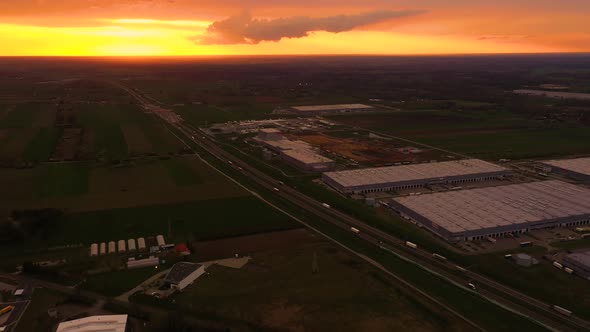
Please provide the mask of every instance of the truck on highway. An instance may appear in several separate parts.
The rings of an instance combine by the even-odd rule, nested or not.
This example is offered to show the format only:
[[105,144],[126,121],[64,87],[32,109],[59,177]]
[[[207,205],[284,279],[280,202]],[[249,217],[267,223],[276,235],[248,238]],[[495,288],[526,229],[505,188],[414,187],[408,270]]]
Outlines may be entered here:
[[331,206],[330,205],[326,203],[322,203],[322,206],[326,208],[331,208]]
[[530,241],[524,241],[526,242],[521,242],[520,245],[520,247],[528,247],[532,246],[532,242]]
[[563,269],[563,265],[560,263],[556,261],[555,261],[551,264],[553,264],[553,266],[559,269]]
[[447,258],[443,256],[436,253],[433,253],[433,257],[441,260],[447,260]]
[[411,248],[416,249],[418,247],[417,244],[413,243],[409,241],[407,241],[406,240],[405,245]]
[[571,316],[572,312],[571,311],[564,308],[556,305],[552,305],[552,309],[562,314],[567,316]]
[[469,284],[468,282],[468,285],[471,289],[475,291],[476,289],[477,291],[475,284],[474,284],[470,282]]
[[360,230],[354,227],[350,227],[350,229],[353,233],[358,234],[360,233]]

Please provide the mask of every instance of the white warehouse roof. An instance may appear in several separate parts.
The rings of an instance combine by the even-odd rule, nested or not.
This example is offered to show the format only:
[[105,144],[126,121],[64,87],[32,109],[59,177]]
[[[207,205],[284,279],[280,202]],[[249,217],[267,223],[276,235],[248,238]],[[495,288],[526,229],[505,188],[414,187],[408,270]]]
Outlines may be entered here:
[[558,160],[552,160],[544,161],[541,163],[548,165],[575,172],[583,174],[590,175],[590,157],[586,158],[581,158]]
[[330,111],[351,110],[370,109],[374,107],[362,104],[337,104],[333,105],[325,105],[303,106],[295,106],[291,108],[301,112],[313,112]]
[[101,316],[92,316],[70,321],[60,323],[56,332],[98,332],[96,331],[105,332],[125,332],[128,315],[103,315]]
[[422,216],[451,232],[455,233],[475,230],[571,217],[590,215],[590,190],[560,181],[548,181],[508,185],[473,189],[394,198],[394,201]]
[[449,161],[442,162],[415,164],[361,169],[355,170],[328,172],[323,174],[343,187],[366,186],[410,181],[414,181],[455,176],[478,174],[508,171],[508,169],[482,160],[474,159]]

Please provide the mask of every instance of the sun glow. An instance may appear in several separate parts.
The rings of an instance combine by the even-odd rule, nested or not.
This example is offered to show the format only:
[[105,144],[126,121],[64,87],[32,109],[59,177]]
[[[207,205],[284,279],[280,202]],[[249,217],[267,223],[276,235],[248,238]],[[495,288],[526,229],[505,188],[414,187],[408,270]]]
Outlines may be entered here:
[[94,26],[49,27],[15,24],[0,24],[0,55],[83,56],[121,56],[216,55],[281,54],[450,54],[465,53],[554,52],[559,49],[522,42],[516,43],[496,38],[480,39],[454,35],[438,35],[369,31],[352,31],[335,34],[326,32],[313,32],[306,38],[283,39],[279,42],[264,42],[253,45],[200,45],[194,42],[194,37],[204,33],[209,22],[200,21],[117,18],[94,20],[102,25]]

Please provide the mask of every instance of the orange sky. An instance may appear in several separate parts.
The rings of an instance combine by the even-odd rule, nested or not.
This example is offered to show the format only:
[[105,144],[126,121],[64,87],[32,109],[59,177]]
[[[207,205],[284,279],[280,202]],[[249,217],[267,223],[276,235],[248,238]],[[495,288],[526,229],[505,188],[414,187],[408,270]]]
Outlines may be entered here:
[[288,0],[274,1],[250,0],[229,0],[223,1],[201,0],[0,0],[0,55],[188,55],[243,54],[423,54],[468,53],[565,52],[590,52],[590,1],[572,0],[553,1],[543,0],[532,1],[432,0],[417,1],[393,0],[367,0],[363,1],[343,0]]

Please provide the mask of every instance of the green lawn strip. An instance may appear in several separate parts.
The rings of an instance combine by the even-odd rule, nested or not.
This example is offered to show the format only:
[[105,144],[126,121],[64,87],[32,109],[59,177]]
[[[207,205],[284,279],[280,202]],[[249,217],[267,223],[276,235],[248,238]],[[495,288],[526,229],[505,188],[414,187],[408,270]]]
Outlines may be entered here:
[[66,163],[62,164],[54,164],[44,165],[40,167],[37,183],[37,196],[42,198],[47,197],[72,196],[84,194],[88,192],[90,170],[92,166],[87,163]]
[[148,268],[128,269],[114,271],[91,275],[88,276],[82,287],[85,289],[108,296],[117,296],[134,288],[155,274],[162,271],[153,267],[146,267]]
[[39,130],[31,142],[27,146],[23,154],[24,160],[35,161],[45,161],[49,159],[54,149],[58,142],[62,132],[62,130],[57,128],[51,127],[45,127],[39,129]]

